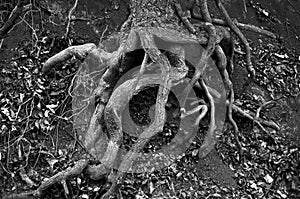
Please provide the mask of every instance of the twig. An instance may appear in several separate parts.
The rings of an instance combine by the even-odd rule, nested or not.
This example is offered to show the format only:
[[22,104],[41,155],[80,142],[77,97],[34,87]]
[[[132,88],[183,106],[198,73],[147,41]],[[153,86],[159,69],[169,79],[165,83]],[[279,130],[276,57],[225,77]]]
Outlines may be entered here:
[[104,35],[107,31],[108,30],[108,26],[107,24],[104,30],[101,35],[99,42],[99,46],[102,42],[104,37]]
[[1,50],[4,40],[5,39],[1,39],[0,42],[0,48]]
[[[275,39],[278,37],[275,34],[267,30],[265,30],[261,28],[254,25],[241,23],[236,20],[234,22],[237,27],[242,29],[245,30],[255,32]],[[227,22],[221,19],[213,18],[212,19],[212,23],[218,25],[224,26],[228,26]],[[192,18],[199,20],[205,20],[201,16],[194,12],[192,12]]]
[[68,20],[66,30],[64,37],[65,38],[67,38],[69,33],[70,26],[72,19],[72,15],[74,11],[77,6],[78,2],[78,0],[75,0],[73,7],[71,8],[68,14]]

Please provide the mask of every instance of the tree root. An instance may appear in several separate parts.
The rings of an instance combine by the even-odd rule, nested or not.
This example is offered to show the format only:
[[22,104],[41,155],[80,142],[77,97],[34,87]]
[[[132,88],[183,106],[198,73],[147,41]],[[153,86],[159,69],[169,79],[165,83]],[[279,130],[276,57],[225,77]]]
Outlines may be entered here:
[[204,89],[205,93],[209,100],[210,108],[210,122],[208,131],[206,136],[198,152],[198,156],[201,158],[204,158],[207,154],[211,152],[211,151],[215,146],[217,139],[215,130],[217,129],[215,119],[215,109],[214,100],[210,93],[209,93],[208,89],[206,85],[202,79],[200,79],[200,84]]
[[[128,93],[133,93],[140,79],[142,74],[144,73],[145,65],[149,56],[154,63],[159,63],[162,71],[159,83],[159,88],[156,100],[155,109],[155,115],[154,120],[151,125],[142,132],[137,141],[129,152],[125,155],[116,175],[110,176],[112,184],[109,190],[103,195],[103,199],[107,198],[115,192],[117,186],[122,179],[125,172],[128,172],[133,162],[137,157],[140,151],[145,145],[151,137],[152,137],[157,133],[163,130],[163,128],[165,121],[165,105],[167,101],[169,94],[172,80],[178,80],[182,76],[177,74],[171,74],[171,65],[168,60],[166,56],[162,54],[156,46],[152,34],[146,31],[138,33],[141,39],[142,46],[146,53],[138,76],[133,85]],[[110,102],[115,105],[117,104],[117,108],[120,109],[120,107],[125,107],[125,104],[118,103],[117,100],[120,101],[119,97],[120,99],[125,97],[117,96],[118,98]],[[118,126],[118,129],[122,130],[121,124],[117,122]],[[124,93],[124,88],[119,91]],[[120,121],[120,117],[115,118]],[[117,143],[118,139],[113,142]],[[160,74],[156,74],[157,77]],[[127,100],[131,98],[127,97]],[[116,108],[114,112],[117,112]],[[120,134],[122,132],[116,132]],[[124,103],[124,100],[120,100],[123,102]]]
[[[259,34],[268,36],[269,37],[274,39],[279,38],[274,33],[267,30],[262,29],[254,25],[241,23],[237,21],[234,21],[235,25],[239,28],[243,29],[244,30],[251,31]],[[228,26],[227,22],[221,19],[213,18],[212,17],[212,22],[214,25],[227,26]],[[192,12],[192,18],[203,21],[203,18],[201,16],[194,12]]]
[[[260,124],[271,128],[277,131],[280,131],[280,127],[274,122],[272,121],[268,121],[261,118],[255,116],[255,113],[249,112],[248,114],[247,112],[243,110],[239,107],[233,104],[232,107],[233,111],[234,111],[249,119],[254,121],[255,122]],[[229,101],[227,101],[226,103],[228,106],[229,102]]]
[[247,40],[243,34],[237,27],[230,17],[222,3],[221,0],[215,0],[216,3],[219,9],[225,18],[226,21],[228,25],[235,34],[239,37],[243,44],[245,49],[246,55],[246,56],[247,69],[249,73],[253,78],[255,75],[255,71],[252,64],[251,57],[251,52],[248,41]]
[[75,165],[72,167],[60,172],[49,178],[43,181],[41,185],[34,191],[17,194],[13,194],[8,196],[4,196],[4,199],[16,199],[27,198],[40,197],[43,195],[43,191],[44,191],[51,186],[57,183],[63,182],[69,178],[76,176],[82,173],[82,172],[87,166],[89,161],[85,159],[83,159],[76,162],[75,161]]
[[59,63],[61,63],[73,57],[74,56],[80,60],[84,58],[90,53],[92,49],[96,48],[96,45],[92,43],[88,43],[86,44],[75,46],[71,46],[64,50],[56,54],[50,58],[45,62],[43,67],[42,72],[46,74],[51,70],[53,66]]
[[21,178],[25,183],[26,181],[26,184],[30,187],[36,187],[37,185],[30,179],[26,173],[26,172],[24,168],[21,169],[19,175],[20,173]]
[[[138,157],[141,150],[153,135],[162,130],[165,120],[165,107],[172,84],[172,80],[180,80],[187,75],[186,67],[184,63],[184,52],[179,53],[178,59],[180,63],[178,68],[172,68],[166,55],[162,54],[154,42],[154,36],[159,37],[163,40],[169,40],[168,36],[159,35],[159,30],[155,31],[146,31],[142,29],[132,29],[125,40],[122,41],[117,51],[110,53],[100,49],[96,49],[96,45],[90,43],[78,46],[72,46],[60,52],[47,60],[44,65],[43,70],[46,73],[50,71],[54,65],[66,61],[74,56],[79,59],[84,59],[89,53],[93,53],[100,58],[100,67],[106,69],[91,97],[97,100],[97,106],[90,120],[89,126],[83,141],[84,145],[91,154],[100,160],[101,164],[97,165],[88,165],[90,161],[83,159],[77,162],[74,167],[65,170],[60,172],[43,182],[35,191],[7,196],[6,198],[17,198],[40,197],[47,188],[56,183],[61,183],[65,185],[66,180],[81,173],[85,170],[86,175],[92,179],[98,179],[109,174],[108,180],[113,184],[102,198],[107,198],[114,193],[118,185],[123,178],[124,173],[130,170],[134,161]],[[213,24],[223,25],[227,24],[234,33],[237,34],[243,43],[246,53],[247,68],[252,77],[256,75],[251,62],[250,48],[246,39],[237,27],[246,28],[274,37],[272,33],[232,21],[220,0],[215,0],[218,7],[225,17],[225,21],[211,18],[207,5],[207,0],[197,0],[196,3],[200,8],[204,22],[203,24],[208,34],[208,40],[198,37],[198,43],[207,45],[195,68],[195,73],[190,81],[191,85],[201,86],[209,102],[210,114],[210,122],[208,131],[203,143],[198,152],[200,158],[205,157],[214,147],[221,130],[216,122],[216,118],[215,101],[213,96],[219,96],[213,93],[201,76],[208,65],[208,61],[215,52],[218,60],[218,69],[221,74],[227,93],[228,118],[234,129],[235,137],[238,146],[241,151],[241,147],[238,137],[239,130],[235,122],[232,117],[232,111],[237,112],[257,123],[261,128],[264,125],[279,130],[279,126],[272,122],[269,122],[259,118],[259,113],[265,104],[260,107],[256,113],[247,113],[233,104],[234,100],[234,93],[232,83],[226,68],[228,59],[218,41],[226,37],[225,32],[221,39],[217,33],[216,28]],[[149,84],[160,84],[155,106],[155,120],[141,134],[132,148],[123,158],[120,165],[115,165],[122,136],[121,113],[135,91],[140,89]],[[123,74],[130,70],[133,66],[128,65],[123,59],[125,54],[134,49],[140,43],[145,53],[141,68],[136,78],[129,80],[113,90],[117,82]],[[174,6],[181,20],[190,32],[197,35],[198,31],[188,20],[188,14],[183,11],[179,4],[175,2]],[[153,63],[159,64],[162,73],[150,76],[144,75],[146,65],[150,58]],[[110,138],[109,142],[101,127],[103,125],[100,122],[104,117]],[[204,110],[194,125],[197,125],[209,109],[204,105],[197,108]],[[183,92],[184,105],[191,89],[192,88],[187,86]],[[122,25],[122,30],[128,28],[132,23],[131,19]],[[176,51],[177,45],[170,47],[170,51],[177,54],[171,50]],[[97,145],[105,145],[107,149],[97,148]],[[118,166],[118,172],[114,173],[112,169]],[[190,42],[190,40],[183,38],[181,42]],[[68,194],[68,189],[64,185],[66,196]],[[103,157],[99,158],[101,152],[105,152]],[[139,3],[139,1],[134,0],[130,3]],[[73,9],[78,2],[76,0]],[[68,28],[67,26],[66,36],[68,33]],[[25,179],[30,183],[25,175]],[[183,115],[181,119],[185,119]],[[186,113],[192,113],[192,111]]]

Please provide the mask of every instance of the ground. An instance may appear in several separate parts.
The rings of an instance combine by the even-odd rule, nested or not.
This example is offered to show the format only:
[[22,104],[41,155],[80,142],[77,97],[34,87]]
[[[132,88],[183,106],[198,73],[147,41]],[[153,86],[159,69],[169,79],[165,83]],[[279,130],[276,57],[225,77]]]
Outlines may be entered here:
[[[261,26],[281,35],[283,39],[275,41],[255,33],[245,32],[252,48],[253,60],[257,75],[254,80],[249,81],[243,60],[242,49],[238,43],[234,62],[235,68],[232,78],[236,95],[236,104],[245,109],[255,111],[265,101],[278,99],[276,105],[262,111],[262,116],[278,123],[282,128],[280,132],[269,131],[265,133],[254,123],[237,114],[233,115],[240,129],[240,135],[245,151],[242,156],[238,155],[230,125],[228,125],[215,150],[205,158],[200,160],[193,154],[193,150],[198,146],[201,139],[201,132],[199,132],[199,140],[195,141],[185,156],[167,168],[150,174],[128,174],[120,190],[125,199],[138,194],[143,198],[154,198],[164,194],[165,197],[192,198],[210,197],[215,198],[252,198],[281,198],[300,198],[299,158],[300,124],[300,76],[300,48],[299,35],[300,27],[298,22],[300,6],[300,2],[296,0],[284,1],[272,0],[249,1],[246,14],[242,12],[243,8],[242,1],[237,0],[232,4],[228,3],[227,8],[231,16],[240,22]],[[21,192],[34,188],[44,179],[72,165],[84,152],[77,141],[76,135],[72,128],[72,122],[67,119],[71,106],[67,91],[78,65],[71,61],[51,76],[46,76],[41,73],[42,63],[48,58],[68,46],[68,42],[74,45],[89,42],[98,43],[103,33],[104,38],[118,30],[129,14],[126,3],[119,1],[89,0],[80,2],[74,15],[81,19],[74,22],[69,40],[61,38],[65,31],[65,18],[69,9],[73,5],[73,1],[57,1],[41,2],[39,9],[30,22],[18,24],[4,40],[0,50],[1,63],[0,80],[0,103],[1,107],[0,146],[0,196],[13,192]],[[69,198],[97,198],[105,192],[104,180],[96,181],[88,180],[83,174],[68,181]],[[45,198],[66,198],[62,185],[58,184],[54,186],[45,193]],[[34,183],[31,186],[20,177],[24,171]],[[217,17],[217,12],[213,10]]]

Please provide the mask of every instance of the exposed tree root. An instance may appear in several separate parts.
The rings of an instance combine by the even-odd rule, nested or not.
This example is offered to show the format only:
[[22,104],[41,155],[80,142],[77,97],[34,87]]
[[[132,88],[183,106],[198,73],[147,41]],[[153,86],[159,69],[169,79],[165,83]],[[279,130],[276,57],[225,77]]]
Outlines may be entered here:
[[[235,25],[239,28],[240,28],[244,30],[255,32],[262,35],[265,35],[274,39],[278,38],[277,37],[276,34],[273,33],[267,30],[262,29],[254,25],[241,23],[240,22],[234,21]],[[212,19],[212,23],[215,25],[228,26],[227,22],[221,19],[213,18]],[[203,20],[203,18],[199,15],[196,13],[192,12],[192,18],[199,20]]]
[[[131,8],[132,14],[122,27],[123,34],[118,50],[111,53],[104,50],[91,43],[78,46],[72,46],[60,52],[47,60],[44,65],[43,72],[47,73],[57,64],[65,61],[73,57],[83,59],[89,54],[93,54],[98,60],[99,69],[103,70],[101,78],[89,99],[97,102],[96,109],[91,117],[87,131],[82,139],[83,144],[89,153],[101,162],[99,165],[88,165],[89,161],[84,159],[77,162],[75,166],[59,173],[44,181],[35,191],[11,195],[5,198],[24,198],[32,196],[42,196],[44,190],[56,183],[63,183],[66,195],[68,195],[68,190],[65,184],[66,180],[83,172],[89,177],[96,180],[107,176],[112,185],[102,198],[108,198],[115,193],[118,185],[123,178],[124,173],[129,172],[133,166],[142,149],[152,136],[163,130],[166,117],[165,107],[171,87],[175,85],[187,76],[187,67],[185,63],[184,50],[178,45],[170,45],[168,51],[177,56],[168,56],[161,52],[155,41],[155,37],[170,43],[182,43],[203,44],[205,48],[195,68],[195,72],[189,81],[192,86],[202,87],[209,104],[204,103],[194,109],[182,113],[181,118],[185,122],[189,115],[202,110],[199,117],[189,126],[189,131],[199,124],[200,120],[210,111],[210,122],[208,131],[203,143],[199,150],[199,157],[203,158],[213,149],[222,130],[216,118],[215,102],[220,94],[207,86],[202,76],[204,72],[209,66],[208,61],[213,55],[217,57],[217,65],[227,92],[228,118],[233,127],[238,148],[242,150],[238,137],[239,130],[236,123],[232,117],[232,110],[254,121],[263,129],[263,125],[279,130],[279,126],[274,123],[259,118],[259,112],[265,104],[258,109],[256,114],[252,113],[247,113],[233,104],[234,100],[234,93],[232,84],[226,66],[232,64],[232,58],[234,50],[232,45],[232,52],[227,52],[221,42],[225,40],[231,41],[229,32],[222,28],[214,26],[213,24],[228,25],[233,32],[238,35],[245,46],[247,67],[250,74],[254,76],[255,72],[251,62],[250,46],[238,27],[255,31],[275,38],[272,33],[247,25],[232,21],[220,0],[214,0],[224,16],[226,21],[211,18],[207,4],[207,0],[197,0],[196,4],[200,9],[202,15],[200,24],[208,34],[208,39],[199,33],[202,31],[190,23],[188,13],[184,12],[177,1],[172,2],[180,19],[191,33],[198,36],[191,39],[190,35],[175,35],[172,31],[162,29],[140,28],[152,24],[152,19],[147,19],[149,15],[161,19],[155,21],[157,26],[162,26],[168,29],[164,24],[170,21],[175,23],[172,18],[174,13],[167,9],[166,13],[160,15],[162,19],[156,16],[154,11],[149,9],[147,2],[136,0],[131,0]],[[122,156],[121,161],[117,162],[123,134],[121,120],[121,114],[133,95],[146,86],[159,83],[159,88],[156,100],[154,121],[139,135],[138,139],[129,152]],[[131,64],[133,58],[126,58],[125,54],[136,49],[139,44],[144,51],[141,67],[136,77],[128,80],[114,90],[119,78],[135,66]],[[160,73],[156,74],[144,74],[147,67],[152,65],[159,65]],[[183,96],[180,100],[184,106],[192,87],[187,85],[183,92]],[[182,132],[184,137],[180,137],[176,140],[182,142],[189,139],[190,132]],[[102,128],[104,121],[109,135],[108,138]],[[69,23],[65,32],[67,37],[69,30]],[[28,184],[32,183],[23,175],[24,179]],[[74,10],[77,4],[77,0],[69,14]],[[148,12],[141,12],[143,5]],[[125,30],[131,28],[130,32],[125,34]],[[157,1],[164,5],[166,1]],[[118,168],[117,174],[112,170]],[[168,16],[165,20],[163,16]],[[170,63],[173,59],[174,63]]]
[[[280,131],[280,126],[278,126],[275,122],[266,120],[263,119],[255,116],[255,113],[249,112],[248,114],[247,112],[243,110],[239,107],[233,104],[232,107],[233,110],[238,113],[247,118],[263,125],[271,128],[277,131]],[[227,101],[227,106],[229,103],[229,101]]]
[[198,156],[201,158],[204,158],[214,147],[217,140],[216,134],[215,130],[216,132],[217,126],[216,128],[215,113],[215,109],[214,100],[207,88],[207,87],[202,79],[200,79],[200,84],[204,89],[205,93],[209,100],[210,108],[210,122],[208,131],[206,136],[199,150]]
[[77,161],[76,163],[75,161],[75,165],[72,167],[60,172],[49,178],[43,181],[41,184],[35,191],[27,192],[19,194],[14,194],[7,196],[4,197],[4,199],[17,199],[26,198],[41,197],[44,191],[48,188],[54,184],[63,182],[69,178],[76,176],[82,173],[83,171],[87,166],[89,161],[84,159]]
[[89,43],[85,44],[77,46],[71,46],[55,55],[50,58],[44,63],[43,70],[44,73],[48,73],[52,68],[55,65],[59,63],[61,63],[73,57],[74,56],[80,60],[86,57],[90,51],[96,47],[96,45],[92,43]]
[[225,18],[226,21],[231,30],[239,37],[243,44],[245,49],[246,55],[246,56],[247,69],[249,73],[253,78],[255,75],[255,71],[252,64],[251,57],[251,52],[248,41],[247,40],[243,34],[238,28],[232,20],[226,10],[221,1],[222,0],[215,0],[216,3],[219,9]]

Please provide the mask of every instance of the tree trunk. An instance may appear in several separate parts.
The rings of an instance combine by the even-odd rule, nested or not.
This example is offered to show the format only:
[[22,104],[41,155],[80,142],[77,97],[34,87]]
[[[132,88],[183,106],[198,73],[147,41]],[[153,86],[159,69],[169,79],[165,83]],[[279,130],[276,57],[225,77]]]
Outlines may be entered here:
[[[111,173],[109,177],[113,184],[104,197],[108,196],[114,193],[116,187],[124,172],[140,172],[150,163],[155,163],[152,156],[141,152],[151,137],[163,130],[166,116],[165,108],[170,91],[178,82],[189,82],[182,87],[183,91],[183,96],[178,96],[181,108],[187,112],[181,114],[182,126],[190,128],[180,129],[171,149],[163,151],[160,155],[164,156],[164,164],[160,166],[166,166],[175,160],[176,156],[180,155],[184,150],[175,148],[179,145],[184,145],[186,149],[196,132],[201,119],[205,116],[208,107],[210,107],[210,125],[202,146],[199,150],[199,157],[205,157],[214,147],[218,136],[221,132],[225,114],[225,101],[226,97],[223,86],[213,88],[207,85],[212,77],[218,77],[219,71],[213,69],[214,65],[211,59],[215,47],[228,35],[226,29],[221,27],[215,27],[210,23],[200,23],[198,29],[188,23],[179,3],[175,1],[169,1],[131,0],[131,14],[128,21],[122,26],[120,44],[117,51],[113,52],[108,63],[109,67],[101,78],[94,93],[97,99],[97,106],[91,118],[87,132],[82,136],[84,144],[91,153],[100,160],[101,164],[97,166],[90,166],[87,171],[92,179],[98,179],[111,168],[119,169],[117,173]],[[159,88],[156,101],[153,122],[141,132],[132,148],[127,152],[120,148],[123,134],[122,115],[124,109],[134,94],[153,84],[159,84]],[[202,89],[207,100],[193,110],[186,109],[186,102],[194,85]],[[115,89],[118,80],[133,68],[141,64],[136,78],[132,77]],[[197,58],[191,61],[193,66],[189,68],[186,63],[189,51],[192,44],[198,52]],[[219,64],[223,69],[222,74],[226,69],[226,56],[220,47],[218,56],[224,60],[218,60]],[[216,103],[211,91],[215,91],[215,95],[219,95],[219,116],[216,121]],[[161,72],[144,75],[146,68],[153,67],[157,65]],[[103,131],[103,124],[107,130],[109,140]],[[200,114],[199,118],[191,117],[192,113]],[[212,81],[220,81],[222,86],[222,76]],[[194,71],[190,75],[188,71]],[[136,162],[137,158],[141,162]]]

